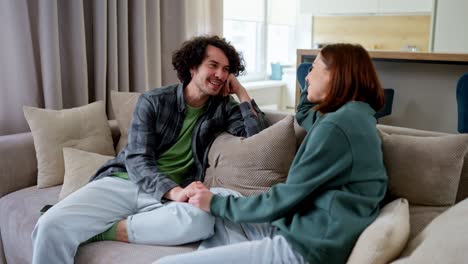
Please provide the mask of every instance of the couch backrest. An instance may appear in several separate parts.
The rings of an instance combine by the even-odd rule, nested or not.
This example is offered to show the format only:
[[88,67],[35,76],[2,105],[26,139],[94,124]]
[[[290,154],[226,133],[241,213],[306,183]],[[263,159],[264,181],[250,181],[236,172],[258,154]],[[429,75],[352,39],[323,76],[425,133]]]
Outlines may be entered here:
[[[269,111],[265,111],[267,122],[271,125],[281,120],[285,117],[287,116],[287,114],[278,112]],[[120,136],[120,132],[117,121],[115,120],[110,120],[109,123],[111,130],[114,143],[114,145],[116,148],[119,141]],[[306,132],[295,120],[294,125],[294,127],[296,136],[296,140],[297,146],[299,146],[304,138],[306,134]]]
[[[377,125],[379,129],[387,133],[391,134],[395,134],[417,136],[427,137],[452,135],[447,133],[436,132],[423,130],[392,126],[384,125]],[[457,202],[464,199],[468,197],[468,155],[466,155],[464,161],[461,178],[460,179],[459,186],[457,194]],[[269,111],[265,111],[267,121],[271,125],[279,121],[284,118],[288,114],[277,112]],[[295,122],[295,129],[297,147],[301,144],[307,132]],[[109,121],[115,145],[116,146],[120,136],[120,133],[117,122],[114,120]]]
[[37,163],[35,150],[32,133],[23,133],[0,136],[0,152],[2,156],[0,159],[0,198],[12,192],[35,185],[37,181]]

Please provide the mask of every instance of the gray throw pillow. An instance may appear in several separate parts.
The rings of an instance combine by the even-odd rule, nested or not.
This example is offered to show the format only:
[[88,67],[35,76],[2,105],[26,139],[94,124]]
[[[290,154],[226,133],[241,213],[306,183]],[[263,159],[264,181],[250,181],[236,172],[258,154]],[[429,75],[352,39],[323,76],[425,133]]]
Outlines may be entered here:
[[382,139],[382,146],[385,165],[389,179],[388,185],[390,194],[396,197],[405,197],[412,204],[434,206],[441,206],[452,205],[455,203],[461,172],[468,143],[468,135],[453,135],[433,137],[426,137],[388,134],[380,130],[380,135]]
[[117,92],[111,91],[111,98],[113,111],[119,127],[120,133],[120,138],[116,148],[117,154],[127,144],[128,140],[128,130],[130,126],[134,110],[138,99],[141,93],[129,92]]
[[294,116],[288,115],[282,120],[276,123],[270,127],[253,136],[248,138],[236,137],[226,133],[221,134],[214,142],[209,152],[208,160],[209,166],[206,172],[205,183],[211,187],[224,187],[237,191],[246,196],[252,195],[267,191],[272,185],[285,181],[291,164],[296,152],[296,140],[294,128]]

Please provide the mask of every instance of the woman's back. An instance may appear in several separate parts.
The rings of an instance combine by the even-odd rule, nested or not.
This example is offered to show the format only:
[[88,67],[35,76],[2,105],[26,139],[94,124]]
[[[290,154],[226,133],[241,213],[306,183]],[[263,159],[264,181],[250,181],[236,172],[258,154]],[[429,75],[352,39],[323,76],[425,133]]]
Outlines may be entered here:
[[286,184],[296,185],[294,192],[299,193],[303,192],[309,195],[295,207],[294,213],[272,223],[279,228],[279,232],[303,254],[317,261],[331,261],[328,263],[340,263],[345,261],[359,235],[375,218],[379,211],[379,204],[385,194],[387,179],[385,169],[383,164],[379,138],[375,126],[374,110],[367,103],[353,101],[346,104],[336,111],[322,116],[310,129],[293,162]]

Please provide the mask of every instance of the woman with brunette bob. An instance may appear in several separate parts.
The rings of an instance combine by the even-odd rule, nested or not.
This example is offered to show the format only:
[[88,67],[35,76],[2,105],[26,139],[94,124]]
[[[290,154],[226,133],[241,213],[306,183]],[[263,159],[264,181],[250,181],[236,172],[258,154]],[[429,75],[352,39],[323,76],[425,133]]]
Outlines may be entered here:
[[212,248],[161,259],[156,263],[341,263],[345,263],[359,235],[376,217],[387,187],[387,177],[383,161],[380,139],[377,132],[375,114],[384,105],[384,94],[371,60],[365,49],[359,45],[343,44],[333,44],[323,48],[317,56],[306,79],[308,87],[302,92],[296,116],[297,120],[308,132],[293,161],[286,182],[275,185],[266,193],[250,197],[239,197],[231,191],[212,190],[218,195],[206,190],[195,190],[190,195],[190,203],[218,217],[217,225],[222,222],[224,227],[217,226],[215,236],[202,243]]

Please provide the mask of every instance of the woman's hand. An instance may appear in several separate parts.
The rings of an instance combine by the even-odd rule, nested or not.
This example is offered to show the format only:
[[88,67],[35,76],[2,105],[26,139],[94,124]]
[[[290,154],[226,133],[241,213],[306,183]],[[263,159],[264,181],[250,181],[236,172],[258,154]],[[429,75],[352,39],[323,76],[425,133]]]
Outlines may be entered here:
[[206,189],[191,189],[187,191],[187,195],[189,198],[188,202],[193,205],[207,212],[210,212],[210,206],[211,200],[213,196],[213,193]]
[[194,181],[184,188],[184,191],[187,192],[188,190],[195,189],[203,189],[208,190],[208,188],[200,181]]

